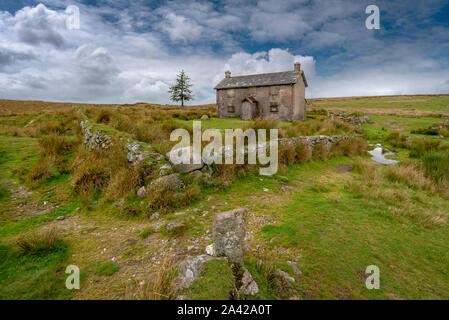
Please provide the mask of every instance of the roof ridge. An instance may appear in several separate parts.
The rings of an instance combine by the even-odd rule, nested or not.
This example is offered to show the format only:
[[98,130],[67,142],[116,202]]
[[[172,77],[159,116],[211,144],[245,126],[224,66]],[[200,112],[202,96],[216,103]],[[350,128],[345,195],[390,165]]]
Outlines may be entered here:
[[298,73],[299,75],[299,72],[292,70],[288,70],[290,71],[273,72],[266,73],[250,74],[246,75],[232,76],[229,78],[247,77],[248,76],[257,76],[273,74],[288,73]]
[[242,75],[231,77],[226,77],[221,80],[213,89],[238,88],[264,86],[281,85],[294,84],[298,82],[301,77],[306,87],[307,87],[307,83],[305,79],[304,71],[289,70],[291,71],[282,71],[278,72],[266,73],[247,75]]

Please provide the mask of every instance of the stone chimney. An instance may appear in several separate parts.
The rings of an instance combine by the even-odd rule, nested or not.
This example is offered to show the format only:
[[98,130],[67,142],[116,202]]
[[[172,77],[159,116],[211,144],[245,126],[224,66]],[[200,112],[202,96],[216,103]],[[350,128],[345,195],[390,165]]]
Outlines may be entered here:
[[231,73],[229,70],[225,72],[225,76],[226,78],[230,78],[231,77]]
[[297,63],[294,63],[294,71],[299,72],[301,69],[301,64],[299,62],[295,62]]

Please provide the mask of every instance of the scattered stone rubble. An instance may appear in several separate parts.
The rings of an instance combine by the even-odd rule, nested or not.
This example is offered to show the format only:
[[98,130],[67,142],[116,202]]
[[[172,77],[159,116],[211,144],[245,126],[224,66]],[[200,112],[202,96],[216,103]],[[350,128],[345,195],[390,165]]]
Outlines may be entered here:
[[318,145],[324,143],[328,152],[331,149],[332,145],[340,141],[346,140],[350,138],[349,136],[329,136],[319,135],[317,136],[302,136],[291,138],[282,138],[278,140],[280,146],[291,144],[295,146],[299,144],[304,144],[308,146],[312,151]]
[[[162,155],[154,151],[148,146],[145,148],[143,144],[138,142],[131,142],[127,144],[127,159],[130,163],[137,164],[141,162],[141,161],[145,161],[149,160],[150,162],[154,161],[159,162],[166,160]],[[160,173],[163,166],[163,173],[167,174],[170,172],[171,166],[168,164],[164,164],[160,169]]]
[[84,137],[83,141],[84,145],[88,146],[89,150],[89,151],[96,150],[105,149],[109,149],[111,145],[111,137],[98,131],[92,132],[91,127],[88,123],[88,119],[80,122],[80,125],[84,133]]
[[152,181],[150,184],[150,187],[156,187],[166,188],[173,191],[181,189],[185,187],[185,185],[180,176],[178,173],[174,173],[176,174],[172,174],[164,176]]
[[[141,161],[146,161],[149,163],[156,164],[156,167],[159,167],[159,175],[164,176],[173,172],[172,166],[166,162],[164,156],[156,152],[148,145],[134,141],[130,141],[129,138],[126,144],[127,154],[127,160],[134,165],[138,165]],[[91,124],[89,124],[89,120],[80,121],[80,125],[84,134],[83,142],[89,149],[89,151],[104,149],[109,149],[112,143],[110,136],[98,130],[93,130]]]
[[362,124],[370,121],[371,120],[369,115],[359,116],[353,115],[343,112],[328,112],[327,115],[332,119],[339,119],[345,122],[347,122],[353,124]]

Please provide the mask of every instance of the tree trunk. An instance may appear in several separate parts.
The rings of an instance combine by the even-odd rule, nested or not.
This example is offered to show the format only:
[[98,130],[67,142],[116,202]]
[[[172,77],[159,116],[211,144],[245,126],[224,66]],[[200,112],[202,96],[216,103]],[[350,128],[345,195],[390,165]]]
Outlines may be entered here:
[[181,100],[182,104],[182,108],[184,105],[184,99]]

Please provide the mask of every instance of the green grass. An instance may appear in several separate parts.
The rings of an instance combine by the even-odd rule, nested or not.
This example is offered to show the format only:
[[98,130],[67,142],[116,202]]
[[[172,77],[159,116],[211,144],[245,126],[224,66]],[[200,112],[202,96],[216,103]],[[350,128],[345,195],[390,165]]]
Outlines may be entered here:
[[[449,274],[449,236],[447,223],[440,227],[427,228],[409,217],[393,215],[393,207],[405,205],[398,200],[395,204],[390,204],[381,198],[363,198],[354,193],[336,178],[326,183],[326,188],[315,188],[316,182],[308,183],[295,193],[288,206],[278,223],[262,227],[264,237],[272,246],[276,245],[301,251],[300,269],[304,272],[300,285],[300,292],[305,298],[324,299],[342,299],[346,298],[367,299],[388,299],[396,297],[411,299],[449,299],[449,285],[447,281]],[[295,175],[311,178],[321,176],[332,177],[332,170],[327,163],[305,165],[293,169]],[[378,265],[381,273],[381,290],[366,290],[364,283],[364,271],[368,265]],[[448,203],[437,196],[433,196],[424,201],[429,203],[429,210],[434,210],[438,207],[449,211]],[[407,193],[406,187],[397,185],[394,188],[401,188]],[[421,205],[416,201],[415,206]]]
[[203,264],[200,275],[185,292],[187,295],[189,300],[226,300],[230,299],[231,293],[234,287],[234,277],[231,269],[227,262],[223,259],[214,259]]
[[0,225],[0,237],[7,237],[30,230],[35,227],[49,222],[55,219],[60,216],[66,216],[73,212],[76,208],[80,206],[80,202],[75,202],[62,207],[57,209],[55,213],[41,214],[43,215],[30,217],[14,222],[7,222]]
[[[256,262],[259,256],[265,254],[274,265],[293,274],[285,260],[296,261],[303,273],[294,285],[295,295],[302,298],[355,299],[449,299],[449,229],[447,221],[435,224],[425,222],[422,217],[440,214],[444,217],[449,211],[449,203],[444,193],[408,187],[405,183],[382,178],[377,185],[371,185],[355,171],[343,173],[336,169],[354,163],[355,158],[342,157],[324,161],[318,161],[291,166],[271,177],[261,177],[256,174],[238,178],[230,185],[218,190],[215,185],[201,187],[202,199],[196,200],[192,206],[211,211],[211,204],[216,205],[221,212],[245,205],[249,207],[248,229],[254,236],[252,248],[259,243],[262,250],[246,252],[245,264],[258,284],[261,293],[253,297],[240,297],[246,299],[280,299],[282,295]],[[12,245],[20,234],[36,229],[62,215],[68,216],[81,204],[73,194],[70,173],[59,173],[32,186],[22,178],[40,159],[38,138],[0,135],[0,251],[0,299],[69,299],[74,293],[66,289],[64,269],[68,262],[68,247],[63,247],[34,254],[23,254]],[[315,107],[336,107],[353,111],[358,109],[371,114],[372,121],[361,126],[364,138],[373,143],[379,143],[392,148],[386,140],[393,131],[409,137],[424,136],[414,133],[444,121],[440,114],[449,114],[449,96],[399,96],[395,97],[370,97],[350,100],[313,102]],[[189,299],[228,299],[234,286],[232,272],[226,263],[216,260],[204,264],[202,274],[188,291]],[[112,225],[134,227],[135,220],[146,218],[119,216],[113,203],[105,203],[101,191],[87,197],[85,202],[100,201],[96,206],[87,205],[79,214],[80,223],[89,222],[84,228],[102,230],[97,226],[105,220]],[[95,285],[105,285],[105,298],[117,285],[118,275],[111,277],[121,268],[115,262],[107,261],[83,260],[77,252],[97,247],[86,233],[81,243],[73,241],[81,265],[86,265],[93,276]],[[401,162],[422,163],[424,171],[440,186],[447,189],[440,181],[448,178],[447,150],[416,152],[417,159],[410,159],[410,150],[399,145],[397,159]],[[175,239],[181,243],[191,237],[202,237],[211,226],[212,214],[203,218],[200,213],[193,220],[185,221],[185,227],[172,233],[167,232],[164,225],[158,237]],[[47,201],[51,207],[60,206],[57,212],[36,217],[18,214],[21,198],[15,199],[14,189],[23,184],[33,188],[33,193],[26,198],[33,206]],[[223,119],[213,118],[202,122],[202,128],[231,129],[248,127],[248,122],[237,118]],[[367,290],[364,283],[366,267],[372,264],[379,266],[381,277],[381,290]],[[22,128],[37,115],[0,117],[0,126]],[[91,122],[94,130],[100,130],[113,137],[133,138],[131,134],[119,131],[108,125]],[[410,113],[426,111],[433,111],[435,116],[385,115],[377,113],[390,113],[398,110]],[[137,232],[143,240],[155,231],[148,227]],[[191,127],[193,120],[172,119],[177,125]],[[426,135],[425,139],[440,140],[443,147],[449,145],[449,139]],[[166,223],[174,221],[175,217],[169,213],[164,218]],[[54,121],[56,116],[44,116],[39,121]],[[136,197],[134,203],[143,210],[142,200]],[[354,187],[355,182],[367,188],[357,191]],[[314,115],[305,123],[314,121],[324,116]],[[149,241],[138,240],[148,250]],[[134,111],[123,108],[122,112],[134,115]],[[263,219],[268,219],[269,223],[257,225]],[[290,123],[282,122],[281,127],[288,127]],[[291,187],[282,192],[280,186]],[[214,200],[206,201],[207,196],[213,196]],[[86,292],[93,288],[87,283]],[[71,161],[71,154],[67,154],[67,161]],[[134,247],[126,251],[136,253]],[[68,238],[76,234],[69,231]]]
[[9,179],[18,176],[14,173],[19,169],[32,167],[39,160],[39,154],[37,140],[38,139],[26,137],[12,137],[0,135],[0,176]]
[[416,117],[404,116],[382,115],[371,115],[372,122],[366,123],[362,125],[363,134],[367,139],[378,142],[384,141],[389,134],[396,131],[409,136],[415,136],[417,135],[410,132],[419,128],[425,128],[441,122],[441,118],[429,117]]
[[[243,128],[249,125],[248,124],[254,121],[246,121],[239,118],[231,118],[227,119],[215,118],[211,118],[205,121],[201,121],[201,125],[202,129],[207,129],[211,128],[220,130],[231,129]],[[191,120],[173,119],[177,122],[181,123],[190,127],[191,129],[193,126],[193,121]],[[281,122],[279,127],[286,127],[290,125],[290,122]]]
[[154,233],[154,228],[150,226],[147,227],[142,230],[138,232],[139,237],[143,239],[147,238],[150,235]]
[[58,246],[57,248],[37,254],[22,254],[16,248],[6,245],[0,245],[0,300],[7,299],[18,299],[22,300],[35,299],[70,299],[73,295],[73,291],[69,290],[65,287],[65,280],[66,278],[65,269],[68,264],[68,248],[65,246]]
[[88,270],[94,274],[100,276],[110,276],[120,270],[120,266],[115,263],[111,261],[108,261],[104,262],[98,262],[91,264],[87,267]]
[[366,108],[393,109],[406,109],[411,110],[434,111],[439,111],[448,112],[449,110],[447,107],[449,104],[449,96],[430,96],[396,96],[374,97],[366,97],[335,101],[329,100],[325,100],[313,103],[317,106],[327,108],[332,107],[357,109],[361,107]]

